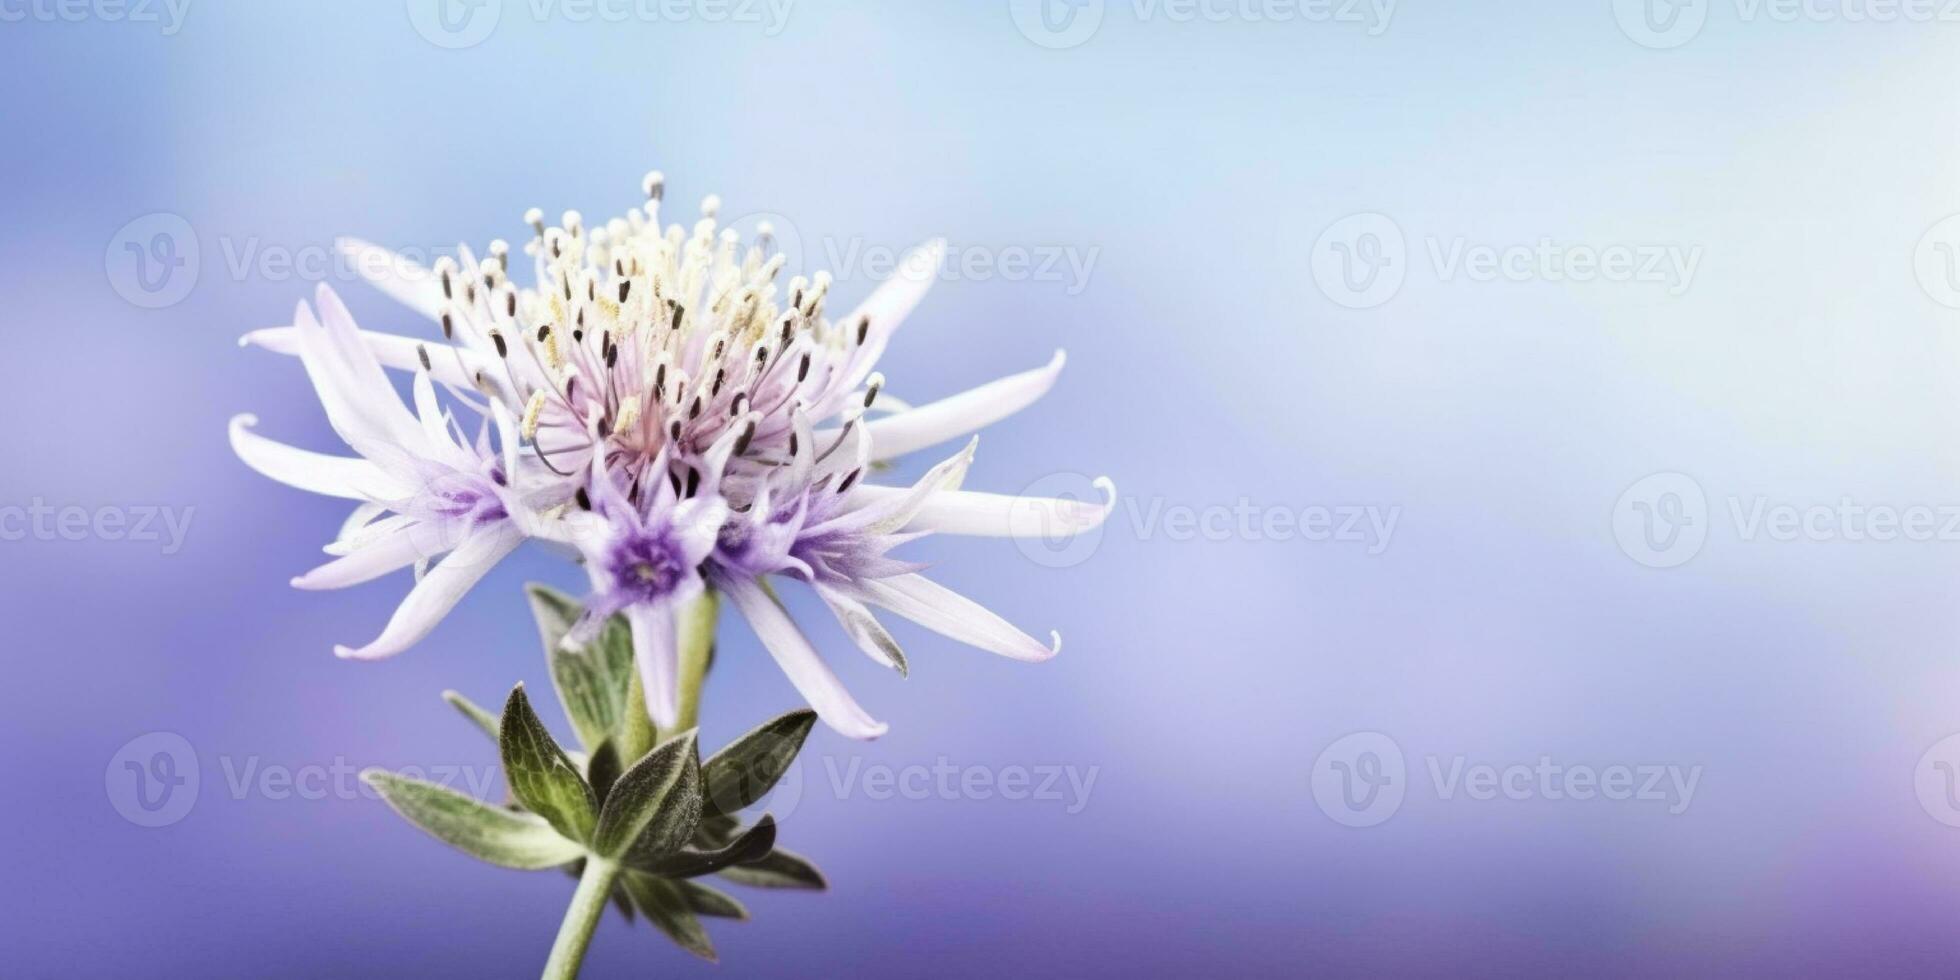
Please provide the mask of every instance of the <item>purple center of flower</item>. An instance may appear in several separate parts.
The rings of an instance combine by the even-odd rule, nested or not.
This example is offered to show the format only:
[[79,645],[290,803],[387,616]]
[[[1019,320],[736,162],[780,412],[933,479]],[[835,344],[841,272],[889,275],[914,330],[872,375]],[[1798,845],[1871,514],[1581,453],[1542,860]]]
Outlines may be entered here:
[[614,545],[608,559],[608,570],[612,575],[615,593],[629,604],[655,601],[670,594],[683,579],[688,570],[677,548],[665,536],[637,533],[628,536]]
[[478,479],[459,475],[443,477],[427,488],[418,503],[431,518],[463,521],[473,528],[509,518],[508,511],[494,489],[486,485],[479,485]]

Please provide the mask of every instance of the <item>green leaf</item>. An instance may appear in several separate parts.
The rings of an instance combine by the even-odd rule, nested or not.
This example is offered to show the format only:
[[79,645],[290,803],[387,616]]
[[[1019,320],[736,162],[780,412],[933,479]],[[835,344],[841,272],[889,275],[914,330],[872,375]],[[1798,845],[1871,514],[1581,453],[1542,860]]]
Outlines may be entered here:
[[504,710],[498,743],[512,794],[527,809],[542,816],[563,836],[581,842],[591,840],[598,805],[596,796],[570,758],[561,749],[531,707],[522,683],[514,688]]
[[715,814],[734,813],[760,800],[784,775],[801,749],[817,718],[815,711],[805,709],[787,713],[756,728],[715,754],[703,767],[707,812]]
[[741,829],[738,818],[722,814],[709,814],[705,811],[694,840],[696,844],[710,849],[724,846],[735,838]]
[[739,920],[747,920],[750,916],[745,906],[733,897],[710,887],[691,881],[674,881],[675,885],[689,909],[698,915]]
[[622,766],[614,742],[608,738],[593,751],[586,768],[587,781],[592,787],[603,812],[603,803],[614,784],[622,773]]
[[592,840],[594,852],[606,858],[618,858],[630,851],[643,863],[676,851],[692,836],[699,822],[701,809],[701,774],[696,734],[690,731],[661,744],[617,779],[608,795]]
[[692,878],[714,873],[730,866],[763,859],[771,852],[777,836],[775,820],[765,814],[756,824],[725,847],[709,851],[685,849],[637,868],[671,879]]
[[563,837],[541,818],[533,814],[515,812],[494,806],[438,785],[377,770],[363,771],[361,779],[376,789],[394,810],[426,833],[474,857],[499,866],[521,870],[542,870],[576,861],[585,854],[582,846]]
[[635,914],[631,899],[623,887],[616,885],[610,896],[611,902],[629,924],[635,921]]
[[757,888],[822,890],[827,888],[827,882],[819,870],[806,859],[791,852],[778,849],[758,861],[730,866],[720,871],[719,875],[729,881]]
[[622,883],[641,914],[681,947],[701,958],[714,963],[718,959],[712,942],[677,883],[670,882],[628,869],[621,876]]
[[591,644],[582,649],[568,651],[561,647],[565,636],[584,613],[583,607],[571,597],[536,583],[526,588],[558,696],[585,748],[593,751],[601,741],[618,733],[627,715],[627,694],[634,670],[630,629],[623,617],[612,617]]
[[453,706],[487,735],[493,742],[499,739],[500,722],[499,718],[455,690],[445,690],[442,695],[445,701]]

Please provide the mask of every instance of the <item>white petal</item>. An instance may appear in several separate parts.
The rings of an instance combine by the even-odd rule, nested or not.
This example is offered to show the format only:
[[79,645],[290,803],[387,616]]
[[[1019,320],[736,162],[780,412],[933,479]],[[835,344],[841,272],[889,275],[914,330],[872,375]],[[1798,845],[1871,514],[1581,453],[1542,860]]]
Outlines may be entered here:
[[897,642],[863,603],[827,585],[816,583],[814,588],[859,648],[876,663],[898,671],[902,676],[909,672],[906,658]]
[[844,736],[859,739],[877,738],[888,730],[888,726],[871,718],[852,698],[778,602],[753,581],[741,580],[726,584],[725,592],[749,623],[792,683],[825,723]]
[[323,551],[330,556],[344,557],[400,529],[416,523],[416,518],[403,514],[386,515],[389,511],[381,505],[362,505],[344,524],[335,540],[324,546]]
[[293,579],[292,586],[304,590],[327,590],[344,588],[370,581],[436,556],[448,550],[456,543],[426,524],[408,523],[369,541],[345,555]]
[[870,326],[863,344],[853,351],[845,370],[829,380],[828,396],[820,400],[819,419],[836,413],[871,373],[894,332],[920,303],[937,278],[945,253],[945,240],[935,239],[912,250],[901,260],[892,277],[878,287],[864,303],[839,323],[847,330],[855,331],[860,318],[868,318]]
[[873,461],[884,461],[974,432],[1013,414],[1035,402],[1051,388],[1065,364],[1065,353],[1058,350],[1048,366],[1003,378],[913,410],[867,422]]
[[[430,357],[432,376],[443,384],[475,391],[474,377],[477,371],[491,368],[490,360],[477,352],[441,343],[425,342],[415,338],[363,330],[360,337],[379,362],[387,368],[408,371],[420,370],[420,349],[426,349]],[[240,346],[255,346],[275,353],[299,355],[299,335],[296,327],[282,326],[253,331],[240,338]]]
[[501,522],[471,535],[421,579],[398,608],[380,637],[363,648],[336,647],[336,654],[342,658],[369,660],[385,658],[399,653],[423,639],[478,581],[523,541],[521,533],[508,522]]
[[382,247],[354,238],[340,238],[335,243],[338,251],[354,268],[357,273],[384,293],[432,320],[439,319],[445,305],[439,276],[416,262]]
[[1060,634],[1053,634],[1052,645],[1044,645],[995,614],[969,599],[917,574],[908,574],[858,583],[854,590],[859,597],[940,634],[972,646],[1025,662],[1045,662],[1060,651]]
[[[1113,483],[1107,477],[1097,479],[1094,485],[1106,495],[1102,503],[1064,499],[1016,496],[966,491],[942,491],[928,497],[903,526],[902,531],[1029,539],[1061,539],[1099,527],[1114,508],[1117,496]],[[859,492],[874,502],[902,499],[909,491],[899,488],[866,485]]]
[[662,603],[654,606],[640,605],[627,608],[625,615],[631,627],[636,666],[639,671],[649,716],[663,732],[676,724],[678,716],[678,673],[675,620],[670,604]]
[[[881,534],[895,532],[909,524],[918,513],[941,495],[956,492],[963,482],[977,451],[979,436],[974,436],[960,452],[936,465],[909,490],[902,492],[888,502],[886,514],[867,528],[868,533]],[[884,488],[877,488],[867,496],[875,499]]]
[[[367,350],[337,305],[321,308],[322,320],[302,305],[296,312],[301,361],[334,430],[356,451],[398,475],[413,471],[413,460],[423,443],[420,428]],[[331,292],[322,286],[320,299],[331,299]]]
[[363,501],[400,499],[410,494],[409,488],[366,459],[334,456],[298,449],[260,436],[251,430],[257,423],[256,416],[241,414],[230,421],[230,442],[235,452],[249,467],[270,478],[294,487],[323,495]]
[[860,317],[869,317],[871,323],[866,345],[877,344],[881,350],[884,343],[916,308],[937,279],[944,258],[946,243],[943,239],[934,239],[912,249],[900,262],[891,278],[877,288],[869,298],[841,323],[854,325]]

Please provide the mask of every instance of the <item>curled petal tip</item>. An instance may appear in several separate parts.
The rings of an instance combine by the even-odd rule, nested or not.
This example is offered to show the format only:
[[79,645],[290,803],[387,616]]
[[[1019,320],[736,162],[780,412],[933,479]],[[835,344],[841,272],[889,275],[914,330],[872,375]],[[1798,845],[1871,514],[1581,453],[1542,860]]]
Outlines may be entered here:
[[335,655],[342,660],[375,661],[389,658],[399,651],[388,649],[377,650],[374,645],[358,649],[353,648],[343,645],[337,645],[334,649]]
[[1112,479],[1106,476],[1102,476],[1095,479],[1092,484],[1097,489],[1103,493],[1105,497],[1102,514],[1104,518],[1115,509],[1118,498],[1117,489]]
[[1067,358],[1066,350],[1058,348],[1052,358],[1048,368],[1052,371],[1060,371],[1065,365]]
[[260,423],[258,417],[252,413],[238,413],[231,418],[229,425],[232,429],[249,429],[255,427]]
[[1062,647],[1062,638],[1059,631],[1051,631],[1051,644],[1048,658],[1052,658],[1060,654]]

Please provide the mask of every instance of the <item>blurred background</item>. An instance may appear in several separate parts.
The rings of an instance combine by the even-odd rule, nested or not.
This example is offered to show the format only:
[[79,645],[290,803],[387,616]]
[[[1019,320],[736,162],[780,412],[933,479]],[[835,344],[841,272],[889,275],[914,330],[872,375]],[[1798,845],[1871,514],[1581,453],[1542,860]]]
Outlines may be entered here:
[[[743,892],[755,921],[712,924],[726,976],[1951,974],[1960,885],[1960,463],[1960,231],[1955,129],[1960,14],[1914,3],[1213,1],[384,0],[375,4],[0,0],[2,140],[0,622],[6,622],[0,942],[14,976],[526,975],[541,965],[573,883],[489,868],[425,839],[351,779],[364,766],[446,768],[501,794],[492,748],[437,699],[449,687],[494,705],[514,682],[549,683],[520,587],[582,585],[574,567],[530,550],[500,568],[417,650],[378,666],[336,661],[331,646],[373,637],[406,589],[406,576],[330,595],[292,591],[345,509],[252,474],[226,448],[226,420],[253,411],[264,435],[325,451],[339,448],[295,361],[234,344],[328,282],[372,329],[429,332],[330,255],[349,233],[426,256],[525,234],[526,207],[605,218],[638,204],[641,173],[665,170],[671,221],[713,191],[738,224],[768,214],[802,270],[831,269],[842,306],[871,292],[904,247],[943,234],[954,255],[883,364],[894,396],[921,403],[1069,352],[1063,381],[1041,405],[987,432],[969,488],[1066,494],[1110,475],[1123,499],[1101,534],[1067,543],[931,540],[913,548],[948,583],[1068,648],[1048,665],[1016,665],[901,625],[911,679],[869,665],[825,619],[803,619],[855,694],[892,732],[860,746],[820,728],[776,808],[786,843],[829,873],[829,894]],[[710,746],[799,701],[740,620],[725,620],[703,716]],[[616,916],[601,926],[588,975],[707,975],[714,969]],[[161,801],[131,784],[130,760],[174,788]]]

